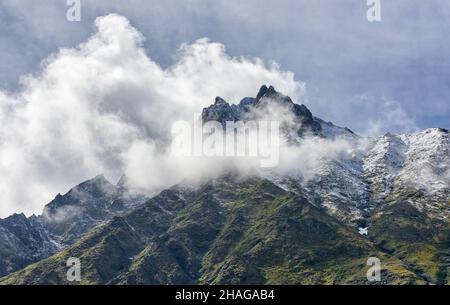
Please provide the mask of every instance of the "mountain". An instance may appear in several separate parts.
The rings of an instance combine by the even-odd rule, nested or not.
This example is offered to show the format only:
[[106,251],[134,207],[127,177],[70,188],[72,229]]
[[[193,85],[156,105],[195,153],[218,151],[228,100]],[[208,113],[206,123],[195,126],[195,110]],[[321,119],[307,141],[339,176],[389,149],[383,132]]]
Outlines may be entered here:
[[267,180],[254,178],[243,181],[233,177],[226,177],[204,185],[196,190],[186,190],[176,187],[163,192],[124,217],[116,217],[106,225],[97,227],[72,246],[53,256],[5,278],[3,284],[51,284],[64,283],[66,270],[64,263],[71,256],[79,257],[83,264],[84,275],[81,284],[175,284],[186,283],[229,284],[332,283],[365,282],[365,259],[370,256],[384,257],[387,267],[385,274],[391,283],[422,283],[421,279],[413,273],[398,259],[385,255],[354,230],[348,228],[309,203],[303,196],[282,190]]
[[[82,265],[82,284],[366,284],[367,258],[378,257],[382,264],[381,284],[448,284],[450,279],[450,152],[450,134],[448,130],[436,128],[409,134],[389,134],[376,138],[367,138],[313,116],[306,106],[297,104],[271,87],[262,86],[255,98],[246,97],[237,105],[231,105],[219,97],[201,113],[203,122],[214,120],[221,122],[256,119],[268,113],[282,119],[282,129],[291,144],[301,146],[311,138],[331,144],[344,141],[349,148],[347,153],[317,158],[313,177],[306,177],[300,172],[281,173],[265,169],[251,175],[243,176],[232,170],[217,178],[211,179],[196,187],[182,182],[149,199],[129,192],[124,179],[117,185],[112,185],[102,175],[80,184],[64,195],[59,195],[45,207],[43,215],[29,218],[15,215],[0,221],[0,243],[8,237],[10,241],[4,248],[10,256],[0,256],[0,271],[10,274],[0,279],[0,284],[73,284],[66,280],[66,262],[69,257],[78,257]],[[23,257],[29,260],[11,264],[15,247],[20,250],[17,260]],[[36,257],[28,258],[31,249],[39,249]]]
[[36,216],[28,218],[23,214],[15,214],[4,219],[0,219],[0,275],[5,275],[22,268],[32,263],[47,257],[59,250],[60,246],[43,225]]
[[276,91],[273,86],[267,87],[263,85],[257,94],[256,98],[246,97],[237,105],[230,105],[220,97],[216,97],[215,103],[202,111],[202,116],[203,122],[214,120],[223,124],[227,121],[236,121],[240,120],[245,121],[259,118],[258,114],[275,110],[284,110],[292,115],[293,120],[288,123],[297,125],[296,135],[301,137],[306,134],[321,135],[322,128],[319,120],[313,117],[312,114],[306,106],[293,103],[290,97],[284,95]]
[[116,186],[107,181],[104,176],[100,175],[76,186],[63,195],[58,194],[52,201],[45,206],[42,215],[27,217],[22,214],[16,214],[4,219],[0,219],[0,276],[5,275],[20,269],[32,263],[48,257],[53,254],[71,244],[93,227],[106,222],[115,216],[124,214],[146,200],[146,196],[133,194],[126,186],[125,178],[122,178]]
[[59,237],[64,244],[69,244],[76,240],[84,233],[94,226],[113,218],[113,216],[120,215],[126,212],[145,201],[145,196],[141,195],[134,195],[127,190],[123,185],[125,177],[119,181],[118,185],[111,184],[102,174],[90,180],[84,182],[73,188],[67,193],[63,195],[58,194],[51,202],[46,205],[42,214],[41,219],[50,232]]

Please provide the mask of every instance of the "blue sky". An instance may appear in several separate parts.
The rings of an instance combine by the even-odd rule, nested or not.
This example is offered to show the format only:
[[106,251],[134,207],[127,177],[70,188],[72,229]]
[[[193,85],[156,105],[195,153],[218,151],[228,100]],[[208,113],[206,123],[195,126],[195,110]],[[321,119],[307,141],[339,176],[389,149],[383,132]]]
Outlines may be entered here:
[[[225,44],[228,54],[235,56],[259,57],[268,62],[275,61],[285,70],[294,71],[296,79],[306,82],[307,93],[305,102],[315,115],[365,133],[369,122],[379,122],[379,131],[407,131],[432,127],[449,127],[450,109],[449,97],[450,93],[450,2],[443,0],[400,0],[392,1],[382,0],[382,23],[369,23],[366,19],[366,0],[283,0],[279,1],[257,0],[213,0],[122,1],[114,0],[96,1],[82,0],[82,21],[70,23],[65,19],[67,7],[64,0],[31,1],[17,0],[0,0],[0,87],[9,91],[17,90],[20,76],[39,71],[40,62],[60,47],[72,47],[86,40],[94,30],[93,23],[96,17],[114,12],[126,17],[146,38],[144,45],[150,57],[165,68],[175,61],[177,48],[184,42],[191,43],[202,36]],[[400,112],[400,119],[395,115],[390,123],[382,120],[389,111]]]

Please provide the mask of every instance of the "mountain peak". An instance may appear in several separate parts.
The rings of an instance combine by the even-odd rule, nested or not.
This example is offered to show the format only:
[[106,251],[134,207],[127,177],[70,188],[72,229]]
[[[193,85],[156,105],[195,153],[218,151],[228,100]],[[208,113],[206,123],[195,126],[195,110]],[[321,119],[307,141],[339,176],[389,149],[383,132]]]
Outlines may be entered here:
[[214,105],[229,105],[224,99],[218,96],[215,98],[215,102]]
[[120,188],[126,188],[128,184],[128,179],[126,175],[124,174],[122,174],[117,183],[116,186]]
[[276,93],[276,92],[273,86],[271,86],[267,87],[266,85],[262,85],[256,97],[257,101],[258,100],[262,97],[268,93]]
[[264,100],[274,100],[278,102],[284,102],[289,104],[293,104],[293,103],[289,96],[286,96],[282,94],[275,90],[276,89],[272,86],[267,87],[266,85],[263,85],[260,89],[256,97],[255,101],[255,105],[257,105]]
[[8,222],[14,221],[12,222],[22,221],[27,219],[26,215],[23,213],[15,213],[11,215],[4,219],[4,221],[10,221]]
[[76,204],[83,202],[100,198],[106,196],[110,195],[116,192],[118,188],[110,183],[103,175],[98,175],[93,178],[85,181],[79,184],[71,189],[64,195],[58,194],[56,196],[51,202],[47,204],[44,208],[43,214],[53,213],[57,209],[63,206],[66,206]]
[[[230,104],[220,97],[215,97],[215,103],[203,109],[202,114],[202,121],[206,122],[214,120],[223,124],[227,121],[252,120],[252,108],[258,109],[264,111],[265,107],[274,104],[281,106],[294,114],[296,123],[300,126],[297,133],[300,137],[307,133],[324,136],[320,120],[315,118],[307,107],[302,104],[295,104],[290,97],[279,92],[272,86],[262,85],[259,90],[255,98],[247,97],[241,100],[239,104]],[[351,133],[351,131],[346,131],[330,123],[326,126],[331,136],[343,133]],[[333,131],[339,129],[338,133]]]
[[96,176],[89,181],[96,182],[105,182],[109,183],[109,182],[105,177],[103,174],[100,174]]
[[89,179],[85,181],[80,184],[79,185],[79,186],[83,185],[102,184],[106,184],[106,185],[110,184],[112,185],[105,177],[103,174],[100,174],[91,179]]

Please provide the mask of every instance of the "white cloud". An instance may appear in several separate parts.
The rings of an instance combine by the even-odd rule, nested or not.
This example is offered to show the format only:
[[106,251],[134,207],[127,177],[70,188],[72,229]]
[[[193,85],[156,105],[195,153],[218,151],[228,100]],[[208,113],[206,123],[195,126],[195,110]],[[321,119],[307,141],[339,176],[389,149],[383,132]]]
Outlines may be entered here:
[[13,212],[39,213],[44,205],[58,192],[64,192],[77,183],[101,173],[112,179],[117,179],[124,171],[137,181],[143,177],[142,183],[156,189],[174,182],[174,171],[182,174],[198,172],[197,164],[176,164],[158,151],[160,142],[167,138],[172,122],[179,119],[191,119],[194,112],[210,104],[217,94],[231,102],[238,102],[243,96],[254,96],[261,84],[272,84],[280,91],[296,99],[300,98],[303,91],[303,84],[294,80],[293,73],[280,70],[276,65],[267,66],[259,59],[234,58],[227,55],[224,45],[201,39],[192,44],[185,44],[179,49],[178,62],[164,70],[147,55],[142,47],[143,37],[123,16],[109,15],[96,19],[97,31],[84,43],[75,48],[63,49],[47,58],[39,74],[26,77],[21,91],[14,94],[0,92],[0,174],[1,218]]

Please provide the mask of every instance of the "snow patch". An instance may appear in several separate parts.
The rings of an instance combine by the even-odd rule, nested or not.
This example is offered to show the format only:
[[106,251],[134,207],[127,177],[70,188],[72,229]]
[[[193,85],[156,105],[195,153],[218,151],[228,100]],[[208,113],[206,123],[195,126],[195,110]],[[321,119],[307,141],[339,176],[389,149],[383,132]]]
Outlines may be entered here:
[[368,227],[358,227],[358,233],[363,236],[367,236],[368,234]]

